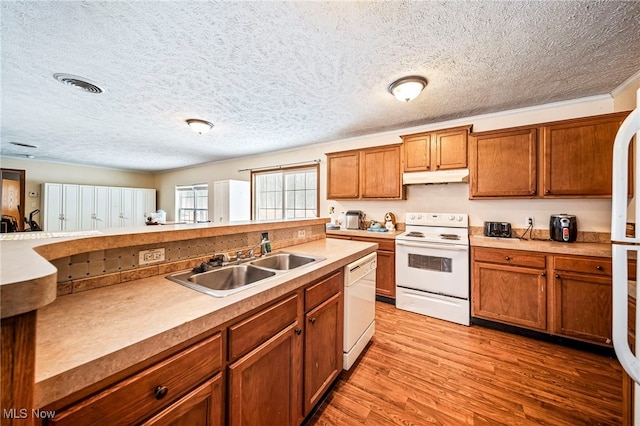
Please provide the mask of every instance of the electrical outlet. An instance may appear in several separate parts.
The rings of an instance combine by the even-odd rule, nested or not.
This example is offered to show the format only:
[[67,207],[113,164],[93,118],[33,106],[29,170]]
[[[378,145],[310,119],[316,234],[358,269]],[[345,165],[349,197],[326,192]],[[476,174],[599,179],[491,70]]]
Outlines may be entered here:
[[306,230],[298,230],[297,234],[298,238],[304,238],[306,235]]
[[534,218],[533,216],[528,216],[526,219],[527,226],[534,227],[535,223]]
[[154,249],[139,251],[139,265],[145,265],[153,263],[160,262],[165,260],[165,248],[157,248],[159,249]]

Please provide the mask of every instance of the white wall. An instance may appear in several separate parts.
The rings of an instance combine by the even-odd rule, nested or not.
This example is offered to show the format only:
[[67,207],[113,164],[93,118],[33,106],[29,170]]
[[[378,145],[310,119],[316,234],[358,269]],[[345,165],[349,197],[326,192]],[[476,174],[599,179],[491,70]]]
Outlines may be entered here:
[[[535,216],[535,228],[548,228],[549,215],[559,213],[574,214],[578,216],[579,230],[607,232],[610,227],[610,200],[468,200],[468,184],[424,185],[408,186],[406,201],[343,201],[339,202],[326,200],[326,160],[325,153],[401,142],[400,135],[468,124],[472,124],[475,131],[480,131],[609,113],[614,111],[614,102],[611,96],[593,97],[482,116],[478,116],[360,137],[313,145],[305,148],[209,164],[186,169],[157,174],[155,183],[160,194],[159,207],[167,211],[168,215],[174,215],[174,187],[179,184],[208,183],[212,187],[214,181],[228,179],[250,180],[250,172],[238,172],[239,169],[254,168],[321,159],[320,194],[320,215],[327,218],[329,206],[335,206],[337,212],[353,209],[363,210],[370,219],[382,220],[385,212],[392,211],[400,221],[404,221],[404,214],[408,211],[465,212],[469,214],[470,226],[482,226],[484,221],[494,220],[511,222],[515,227],[525,227],[525,216]],[[211,211],[214,200],[210,198]]]
[[[34,160],[26,160],[2,157],[0,161],[1,168],[18,169],[25,170],[26,180],[25,186],[26,198],[25,210],[27,214],[37,208],[41,208],[41,184],[46,182],[55,183],[61,183],[95,185],[154,188],[154,175],[150,173],[135,172],[113,169],[45,162]],[[29,192],[36,192],[38,197],[28,197]]]

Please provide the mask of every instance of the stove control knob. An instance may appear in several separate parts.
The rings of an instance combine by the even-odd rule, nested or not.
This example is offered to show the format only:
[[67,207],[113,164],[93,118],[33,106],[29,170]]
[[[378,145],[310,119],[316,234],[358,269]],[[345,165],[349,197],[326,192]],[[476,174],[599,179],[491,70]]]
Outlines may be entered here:
[[411,220],[415,219],[415,215],[413,214],[412,213],[409,217],[411,218],[409,219],[413,219]]
[[455,219],[454,215],[449,215],[448,218],[451,222],[452,221]]
[[463,220],[463,217],[461,216],[457,216],[456,219],[459,223],[460,222]]
[[420,214],[418,214],[417,217],[417,219],[422,219],[422,215]]

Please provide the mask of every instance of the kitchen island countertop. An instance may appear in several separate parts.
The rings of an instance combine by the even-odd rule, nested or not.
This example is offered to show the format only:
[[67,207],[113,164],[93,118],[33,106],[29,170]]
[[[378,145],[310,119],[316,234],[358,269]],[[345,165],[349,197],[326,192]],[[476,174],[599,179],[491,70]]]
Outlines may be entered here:
[[38,311],[36,348],[35,407],[43,407],[118,374],[146,360],[191,340],[253,309],[275,300],[332,272],[377,249],[377,244],[336,239],[322,239],[284,248],[282,250],[325,258],[318,262],[284,273],[255,286],[222,298],[208,296],[168,280],[164,276],[156,276],[60,297]]

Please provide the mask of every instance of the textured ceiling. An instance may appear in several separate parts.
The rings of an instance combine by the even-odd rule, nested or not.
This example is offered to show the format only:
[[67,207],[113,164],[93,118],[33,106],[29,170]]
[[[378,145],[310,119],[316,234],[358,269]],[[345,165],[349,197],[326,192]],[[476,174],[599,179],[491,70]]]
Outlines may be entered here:
[[[1,156],[36,155],[36,159],[146,171],[164,170],[468,116],[609,93],[640,69],[640,2],[599,1],[311,2],[233,2],[157,1],[130,2],[1,1]],[[412,73],[427,77],[429,85],[419,98],[408,104],[399,103],[387,91],[388,84],[398,78]],[[86,77],[104,89],[104,94],[88,94],[55,81],[53,73],[67,73]],[[215,129],[202,136],[190,131],[184,119],[201,118],[215,123]],[[21,148],[8,142],[38,145],[37,149]]]

